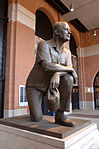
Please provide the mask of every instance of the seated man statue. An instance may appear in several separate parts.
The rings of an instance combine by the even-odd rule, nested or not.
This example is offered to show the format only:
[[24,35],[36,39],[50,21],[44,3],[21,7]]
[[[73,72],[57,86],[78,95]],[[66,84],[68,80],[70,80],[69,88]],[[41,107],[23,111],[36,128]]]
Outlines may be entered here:
[[47,92],[49,88],[51,89],[58,88],[60,95],[60,104],[59,108],[56,112],[55,118],[55,122],[62,125],[73,127],[75,126],[75,123],[64,114],[65,111],[69,112],[70,110],[70,98],[72,90],[73,85],[73,81],[75,83],[77,76],[73,68],[72,67],[71,57],[71,53],[69,49],[65,48],[63,44],[68,41],[70,40],[70,36],[71,32],[69,26],[66,22],[56,22],[53,28],[53,37],[52,39],[47,41],[43,41],[38,44],[36,62],[27,79],[26,86],[26,91],[27,99],[29,104],[30,114],[31,120],[35,121],[39,121],[43,118],[41,106],[42,100],[44,93],[48,93]]

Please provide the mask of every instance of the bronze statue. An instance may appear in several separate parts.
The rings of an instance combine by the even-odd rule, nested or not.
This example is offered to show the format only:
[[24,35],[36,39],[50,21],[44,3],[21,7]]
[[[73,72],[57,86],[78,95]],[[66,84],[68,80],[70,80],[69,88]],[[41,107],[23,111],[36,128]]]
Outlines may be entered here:
[[62,45],[66,42],[70,40],[70,36],[71,32],[69,26],[66,22],[56,22],[53,28],[53,37],[51,40],[40,42],[38,45],[37,52],[37,56],[35,64],[29,75],[27,79],[26,86],[26,91],[27,99],[29,104],[30,114],[31,120],[35,121],[39,121],[42,120],[42,111],[41,107],[42,99],[44,93],[47,93],[48,89],[53,90],[56,88],[59,90],[60,96],[60,105],[56,112],[55,121],[57,123],[62,125],[74,127],[75,123],[65,115],[64,116],[64,111],[70,112],[70,96],[72,91],[73,81],[75,84],[77,77],[76,73],[72,67],[71,57],[71,53],[69,49],[66,48]]

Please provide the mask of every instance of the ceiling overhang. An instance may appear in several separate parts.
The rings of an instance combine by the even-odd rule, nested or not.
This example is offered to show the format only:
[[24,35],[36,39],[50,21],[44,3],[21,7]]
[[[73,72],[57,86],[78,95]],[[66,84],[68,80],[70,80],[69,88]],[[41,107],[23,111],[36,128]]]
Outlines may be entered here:
[[69,12],[71,11],[59,0],[46,0],[49,4],[62,14],[62,15]]
[[[68,22],[69,22],[77,29],[81,32],[85,32],[92,29],[97,28],[99,27],[99,0],[46,0],[49,4],[62,14],[63,18]],[[70,10],[70,4],[73,4],[74,6],[74,10],[72,13]]]

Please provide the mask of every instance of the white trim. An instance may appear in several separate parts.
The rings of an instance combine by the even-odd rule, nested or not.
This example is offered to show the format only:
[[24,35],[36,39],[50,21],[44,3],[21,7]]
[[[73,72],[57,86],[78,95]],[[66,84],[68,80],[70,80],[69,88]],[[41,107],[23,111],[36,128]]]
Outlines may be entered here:
[[13,3],[9,5],[8,8],[8,21],[11,22],[9,21],[14,21],[14,22],[18,21],[27,26],[35,31],[35,14],[32,13],[21,5],[19,4],[15,4]]
[[28,102],[22,102],[21,101],[20,97],[21,93],[21,87],[24,88],[23,92],[24,90],[23,97],[23,101],[25,100],[24,97],[25,98],[24,94],[25,96],[25,85],[19,85],[19,106],[28,106]]
[[94,45],[86,47],[77,49],[79,50],[79,52],[78,56],[81,57],[86,57],[90,56],[99,55],[99,44]]
[[95,109],[94,100],[92,101],[79,101],[79,106],[81,110],[94,110]]
[[79,109],[84,110],[85,107],[84,102],[85,101],[79,101]]
[[25,108],[23,109],[10,110],[4,110],[4,118],[13,117],[13,116],[26,115],[27,113],[27,108]]

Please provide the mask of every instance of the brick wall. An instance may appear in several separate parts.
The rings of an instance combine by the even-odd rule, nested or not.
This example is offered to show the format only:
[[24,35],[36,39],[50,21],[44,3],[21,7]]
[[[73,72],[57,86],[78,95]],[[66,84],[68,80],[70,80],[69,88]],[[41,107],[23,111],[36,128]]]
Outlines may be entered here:
[[[83,101],[90,101],[90,104],[92,101],[93,107],[94,110],[94,93],[93,84],[96,73],[99,71],[99,28],[97,28],[96,31],[96,36],[94,36],[94,30],[90,30],[90,31],[85,33],[81,33],[80,38],[81,36],[80,41],[81,39],[80,45],[79,52],[80,50],[79,61],[78,59],[79,63],[79,78],[80,94],[79,92],[80,96],[80,100]],[[87,106],[86,108],[91,108]]]
[[93,30],[89,30],[91,31],[85,33],[81,33],[81,40],[82,38],[81,42],[81,46],[82,48],[90,46],[99,44],[99,28],[97,28],[95,29],[96,31],[96,36],[94,36],[94,29]]
[[[43,11],[48,17],[53,26],[53,24],[58,21],[62,21],[63,19],[60,13],[58,12],[52,7],[44,0],[35,0],[23,0],[25,1],[19,0],[20,1],[14,0],[9,0],[8,3],[8,18],[9,18],[7,34],[7,40],[6,61],[6,66],[5,87],[5,101],[4,105],[5,113],[5,117],[12,116],[19,114],[23,112],[25,114],[24,108],[25,109],[27,108],[25,107],[19,107],[19,85],[25,85],[26,79],[30,71],[34,64],[35,58],[35,50],[36,42],[38,42],[38,38],[36,41],[35,32],[35,14],[37,9],[39,9]],[[93,99],[93,94],[92,96],[90,95],[94,93],[88,93],[86,89],[87,87],[91,88],[93,83],[94,78],[96,73],[99,69],[99,61],[98,63],[99,55],[98,50],[99,38],[98,33],[99,35],[99,29],[96,29],[97,35],[98,36],[93,36],[93,29],[89,32],[85,33],[80,33],[70,24],[69,24],[73,35],[76,41],[77,48],[77,52],[79,57],[78,59],[79,89],[80,93],[79,94],[79,100],[82,101],[88,100],[92,101]]]

